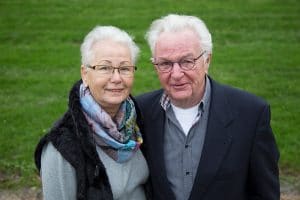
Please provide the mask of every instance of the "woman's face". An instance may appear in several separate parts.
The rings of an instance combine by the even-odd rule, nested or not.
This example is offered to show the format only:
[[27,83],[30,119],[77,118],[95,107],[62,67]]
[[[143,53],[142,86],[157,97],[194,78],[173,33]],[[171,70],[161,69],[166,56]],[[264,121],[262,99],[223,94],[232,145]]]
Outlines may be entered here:
[[[108,109],[115,109],[119,108],[120,104],[129,96],[133,83],[134,75],[130,76],[125,76],[119,73],[118,69],[114,69],[112,73],[103,74],[100,70],[94,69],[85,66],[81,66],[81,75],[84,85],[88,86],[94,99],[99,103],[104,110]],[[126,45],[109,40],[105,40],[94,44],[92,48],[94,55],[92,61],[90,62],[90,66],[100,65],[107,66],[111,66],[115,68],[126,66],[131,66],[135,65],[132,63],[130,51]]]

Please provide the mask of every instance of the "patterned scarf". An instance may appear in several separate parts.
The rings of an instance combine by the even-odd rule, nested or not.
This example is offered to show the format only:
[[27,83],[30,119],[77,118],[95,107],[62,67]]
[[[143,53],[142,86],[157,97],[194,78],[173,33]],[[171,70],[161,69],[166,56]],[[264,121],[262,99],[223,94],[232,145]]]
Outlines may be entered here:
[[93,136],[97,145],[101,147],[105,153],[117,162],[122,163],[128,161],[134,154],[139,148],[143,141],[141,134],[138,127],[136,123],[136,111],[132,99],[129,97],[122,103],[118,112],[115,118],[115,123],[109,114],[101,108],[101,106],[95,101],[90,92],[89,88],[81,84],[80,89],[80,102],[84,113],[87,120],[91,126],[94,132]]

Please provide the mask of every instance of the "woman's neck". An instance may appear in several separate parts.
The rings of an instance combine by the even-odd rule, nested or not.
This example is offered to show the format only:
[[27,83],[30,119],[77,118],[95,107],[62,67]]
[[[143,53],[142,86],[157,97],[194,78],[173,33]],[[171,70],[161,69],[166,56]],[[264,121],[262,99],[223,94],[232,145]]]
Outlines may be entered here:
[[103,108],[111,117],[113,120],[116,115],[119,109],[120,105],[115,105],[117,106],[107,107]]

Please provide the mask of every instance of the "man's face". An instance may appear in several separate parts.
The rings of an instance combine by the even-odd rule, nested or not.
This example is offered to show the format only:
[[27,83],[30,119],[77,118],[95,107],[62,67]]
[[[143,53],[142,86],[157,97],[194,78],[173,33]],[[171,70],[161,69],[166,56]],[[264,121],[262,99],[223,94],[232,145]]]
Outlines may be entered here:
[[[173,67],[171,71],[166,73],[159,71],[156,66],[157,73],[161,84],[165,91],[169,96],[172,103],[179,107],[186,108],[191,107],[195,105],[200,102],[202,98],[204,93],[205,83],[205,76],[208,71],[209,63],[210,59],[210,55],[207,57],[203,56],[195,61],[195,68],[192,70],[185,71],[181,69],[178,63],[174,63]],[[159,35],[158,39],[155,46],[154,53],[154,59],[155,63],[164,62],[178,62],[187,59],[192,60],[200,55],[203,51],[200,46],[199,38],[194,31],[188,29],[183,31],[175,32],[165,32]]]

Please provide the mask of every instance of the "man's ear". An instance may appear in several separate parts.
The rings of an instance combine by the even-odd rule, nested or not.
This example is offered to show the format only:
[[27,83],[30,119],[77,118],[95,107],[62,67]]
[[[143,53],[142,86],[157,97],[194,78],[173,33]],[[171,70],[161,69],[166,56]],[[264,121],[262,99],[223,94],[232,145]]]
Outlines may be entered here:
[[208,74],[208,71],[212,56],[211,52],[210,54],[209,54],[206,56],[204,61],[206,74]]
[[212,54],[210,54],[212,53],[208,54],[205,60],[205,63],[209,65],[210,65]]
[[81,78],[85,87],[88,87],[88,80],[87,82],[88,78],[87,75],[88,71],[87,67],[86,67],[83,65],[81,65]]

